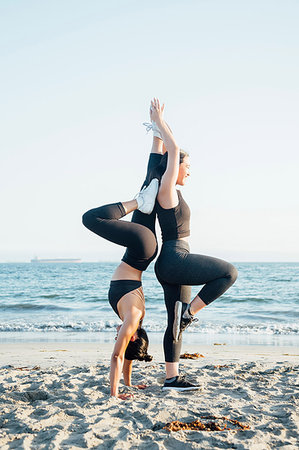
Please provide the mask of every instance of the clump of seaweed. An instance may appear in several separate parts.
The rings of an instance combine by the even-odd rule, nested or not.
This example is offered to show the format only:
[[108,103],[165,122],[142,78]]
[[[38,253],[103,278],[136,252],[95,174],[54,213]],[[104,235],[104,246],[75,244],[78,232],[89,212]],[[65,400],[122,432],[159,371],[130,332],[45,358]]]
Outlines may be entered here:
[[191,354],[192,353],[185,352],[184,354],[180,355],[180,359],[198,359],[200,357],[204,358],[204,355],[203,355],[199,353],[195,353]]
[[249,426],[238,421],[234,419],[230,419],[226,417],[206,416],[200,416],[201,420],[197,419],[197,420],[191,422],[187,422],[173,421],[167,424],[162,428],[171,431],[186,431],[190,430],[197,431],[230,431],[249,430],[250,428]]

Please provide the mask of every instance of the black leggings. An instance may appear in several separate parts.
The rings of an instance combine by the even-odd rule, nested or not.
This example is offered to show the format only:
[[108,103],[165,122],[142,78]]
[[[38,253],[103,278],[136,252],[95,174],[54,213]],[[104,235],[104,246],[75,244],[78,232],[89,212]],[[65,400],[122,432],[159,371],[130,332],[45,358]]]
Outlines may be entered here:
[[127,247],[127,250],[122,260],[137,270],[144,271],[156,255],[156,239],[154,233],[149,229],[143,225],[137,223],[118,220],[127,214],[122,203],[114,203],[95,208],[88,211],[84,214],[82,219],[83,223],[87,228],[105,239],[122,246]]
[[222,295],[235,281],[237,277],[237,270],[232,264],[217,258],[189,253],[189,246],[186,241],[178,240],[173,240],[164,242],[155,266],[155,270],[158,280],[162,286],[164,291],[164,296],[168,317],[168,323],[163,342],[165,358],[165,362],[178,362],[181,350],[182,338],[177,341],[173,341],[173,332],[174,310],[175,302],[179,300],[185,303],[190,303],[191,299],[191,285],[204,285],[198,294],[205,304],[207,305]]

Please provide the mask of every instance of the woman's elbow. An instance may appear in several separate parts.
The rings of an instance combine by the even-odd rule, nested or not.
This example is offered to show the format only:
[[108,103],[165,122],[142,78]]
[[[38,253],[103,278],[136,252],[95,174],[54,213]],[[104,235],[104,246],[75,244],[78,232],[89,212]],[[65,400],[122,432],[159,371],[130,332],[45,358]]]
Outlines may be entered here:
[[116,363],[122,363],[123,359],[124,359],[124,355],[114,351],[112,354],[111,359],[111,361],[114,361]]
[[93,225],[94,221],[94,217],[90,209],[89,211],[85,212],[82,217],[82,222],[85,227],[89,229],[91,229]]

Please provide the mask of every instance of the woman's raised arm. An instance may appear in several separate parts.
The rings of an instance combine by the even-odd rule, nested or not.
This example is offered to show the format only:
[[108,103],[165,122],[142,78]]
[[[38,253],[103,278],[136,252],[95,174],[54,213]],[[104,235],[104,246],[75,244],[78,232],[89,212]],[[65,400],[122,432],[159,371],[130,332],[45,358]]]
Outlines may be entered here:
[[159,100],[154,98],[151,103],[151,118],[157,125],[161,133],[162,137],[168,156],[166,170],[161,180],[159,191],[157,198],[160,205],[164,208],[171,208],[177,206],[178,202],[178,196],[175,188],[179,170],[179,166],[180,150],[169,128],[163,118],[164,105],[161,106]]

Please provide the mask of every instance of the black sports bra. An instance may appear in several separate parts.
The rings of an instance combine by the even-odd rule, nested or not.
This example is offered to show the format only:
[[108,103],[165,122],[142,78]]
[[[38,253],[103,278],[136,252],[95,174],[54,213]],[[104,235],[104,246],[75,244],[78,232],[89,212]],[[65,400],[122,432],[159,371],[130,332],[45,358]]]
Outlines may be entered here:
[[182,196],[181,191],[177,190],[178,198],[179,202],[177,206],[172,208],[166,209],[162,208],[158,202],[156,202],[157,206],[157,213],[160,226],[162,234],[162,241],[174,240],[180,238],[190,236],[190,210],[187,204],[184,200]]

